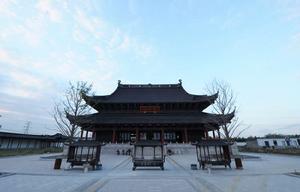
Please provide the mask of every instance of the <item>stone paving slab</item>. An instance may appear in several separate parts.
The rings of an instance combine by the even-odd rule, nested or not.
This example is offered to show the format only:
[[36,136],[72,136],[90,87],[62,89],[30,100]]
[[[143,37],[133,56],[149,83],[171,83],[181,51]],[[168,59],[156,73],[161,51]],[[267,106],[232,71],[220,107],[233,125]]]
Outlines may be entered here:
[[175,192],[184,192],[182,191],[191,192],[195,192],[195,190],[189,182],[185,179],[170,179],[166,178],[166,179],[161,178],[151,179],[133,178],[125,179],[127,178],[122,179],[118,178],[116,179],[111,179],[102,187],[97,191],[100,192],[114,192],[118,191],[127,192],[164,192],[170,191]]
[[207,170],[190,170],[190,164],[197,162],[195,155],[190,154],[186,155],[176,155],[166,158],[165,170],[155,169],[139,169],[132,171],[132,163],[129,156],[120,156],[107,154],[100,157],[103,164],[103,169],[98,171],[90,171],[84,174],[82,169],[78,168],[71,170],[53,170],[54,160],[45,160],[36,155],[19,157],[0,158],[0,171],[14,174],[4,177],[0,177],[0,192],[3,189],[8,192],[29,191],[27,192],[54,191],[62,191],[71,192],[85,191],[89,192],[102,191],[106,192],[113,191],[117,192],[136,191],[192,191],[208,191],[215,192],[240,191],[244,192],[251,191],[281,192],[298,191],[300,187],[300,178],[290,176],[287,174],[300,169],[300,157],[279,155],[255,154],[261,158],[258,160],[243,160],[244,170],[228,169],[220,167],[212,169],[211,174],[208,174]]

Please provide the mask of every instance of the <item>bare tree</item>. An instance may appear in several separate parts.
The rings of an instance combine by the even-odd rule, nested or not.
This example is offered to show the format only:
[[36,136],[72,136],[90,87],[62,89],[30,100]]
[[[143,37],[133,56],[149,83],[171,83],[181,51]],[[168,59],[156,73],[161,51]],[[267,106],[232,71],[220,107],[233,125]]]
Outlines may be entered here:
[[219,114],[223,115],[227,115],[234,112],[236,114],[235,115],[231,121],[231,123],[224,124],[220,126],[222,131],[221,132],[223,138],[229,140],[230,140],[234,137],[239,137],[245,130],[249,128],[249,126],[243,128],[242,126],[244,126],[237,115],[238,109],[237,111],[237,106],[236,97],[231,87],[227,82],[223,81],[214,80],[212,83],[207,85],[206,88],[207,92],[212,95],[213,94],[218,93],[218,97],[215,102],[212,106],[213,108],[213,112]]
[[75,83],[74,84],[70,82],[69,81],[69,86],[67,90],[65,92],[63,99],[59,102],[55,103],[54,106],[53,116],[55,121],[57,125],[57,131],[58,131],[62,134],[69,137],[70,141],[74,139],[74,137],[78,136],[79,131],[79,127],[74,122],[72,125],[66,117],[66,114],[70,114],[70,115],[74,116],[76,123],[76,118],[77,116],[86,114],[90,112],[91,108],[87,105],[83,99],[82,94],[91,94],[92,86],[92,84],[88,84],[87,82],[79,81]]

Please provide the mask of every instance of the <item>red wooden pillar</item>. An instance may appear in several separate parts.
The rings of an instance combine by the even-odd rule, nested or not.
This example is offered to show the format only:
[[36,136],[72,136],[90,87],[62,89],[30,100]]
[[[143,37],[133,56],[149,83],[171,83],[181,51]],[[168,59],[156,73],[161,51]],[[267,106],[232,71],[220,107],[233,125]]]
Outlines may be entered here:
[[160,139],[161,137],[161,143],[164,143],[164,130],[165,129],[161,128],[161,134]]
[[186,143],[190,142],[188,141],[188,137],[187,128],[184,128],[184,139],[185,143]]
[[113,129],[112,139],[112,143],[115,143],[116,141],[116,131],[117,130]]

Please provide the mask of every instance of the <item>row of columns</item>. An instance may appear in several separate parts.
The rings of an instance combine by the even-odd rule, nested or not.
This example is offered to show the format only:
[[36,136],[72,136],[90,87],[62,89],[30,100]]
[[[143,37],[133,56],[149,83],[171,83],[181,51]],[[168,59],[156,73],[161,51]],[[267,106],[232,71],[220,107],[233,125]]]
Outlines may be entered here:
[[54,140],[52,141],[40,139],[35,139],[19,138],[10,137],[6,138],[0,138],[0,148],[3,149],[15,149],[38,148],[57,147],[59,147],[61,143],[61,142],[56,141]]
[[[84,133],[84,130],[81,130],[81,139],[89,140],[88,139],[88,134],[91,133],[92,133],[92,139],[96,139],[96,133],[95,131],[91,132],[89,131],[85,131],[85,138],[83,137]],[[187,128],[184,128],[182,132],[183,140],[183,142],[188,143],[189,141]],[[115,143],[116,141],[116,129],[113,129],[112,138],[112,143]],[[164,129],[162,128],[160,129],[161,135],[161,142],[164,143]],[[139,129],[137,128],[135,129],[136,133],[136,141],[140,140],[139,139]],[[204,133],[204,138],[209,138],[208,130],[205,130]],[[213,133],[213,137],[215,140],[216,136],[214,129],[212,132]],[[220,134],[220,130],[217,130],[218,136],[218,138],[221,138]]]

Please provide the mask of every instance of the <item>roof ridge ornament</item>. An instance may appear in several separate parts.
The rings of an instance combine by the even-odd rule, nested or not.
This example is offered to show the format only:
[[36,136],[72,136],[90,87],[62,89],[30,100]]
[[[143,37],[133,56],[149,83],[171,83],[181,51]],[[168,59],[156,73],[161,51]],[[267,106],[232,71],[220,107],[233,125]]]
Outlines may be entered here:
[[182,85],[182,79],[177,80],[179,81],[179,85]]
[[118,86],[121,85],[121,80],[118,80]]

